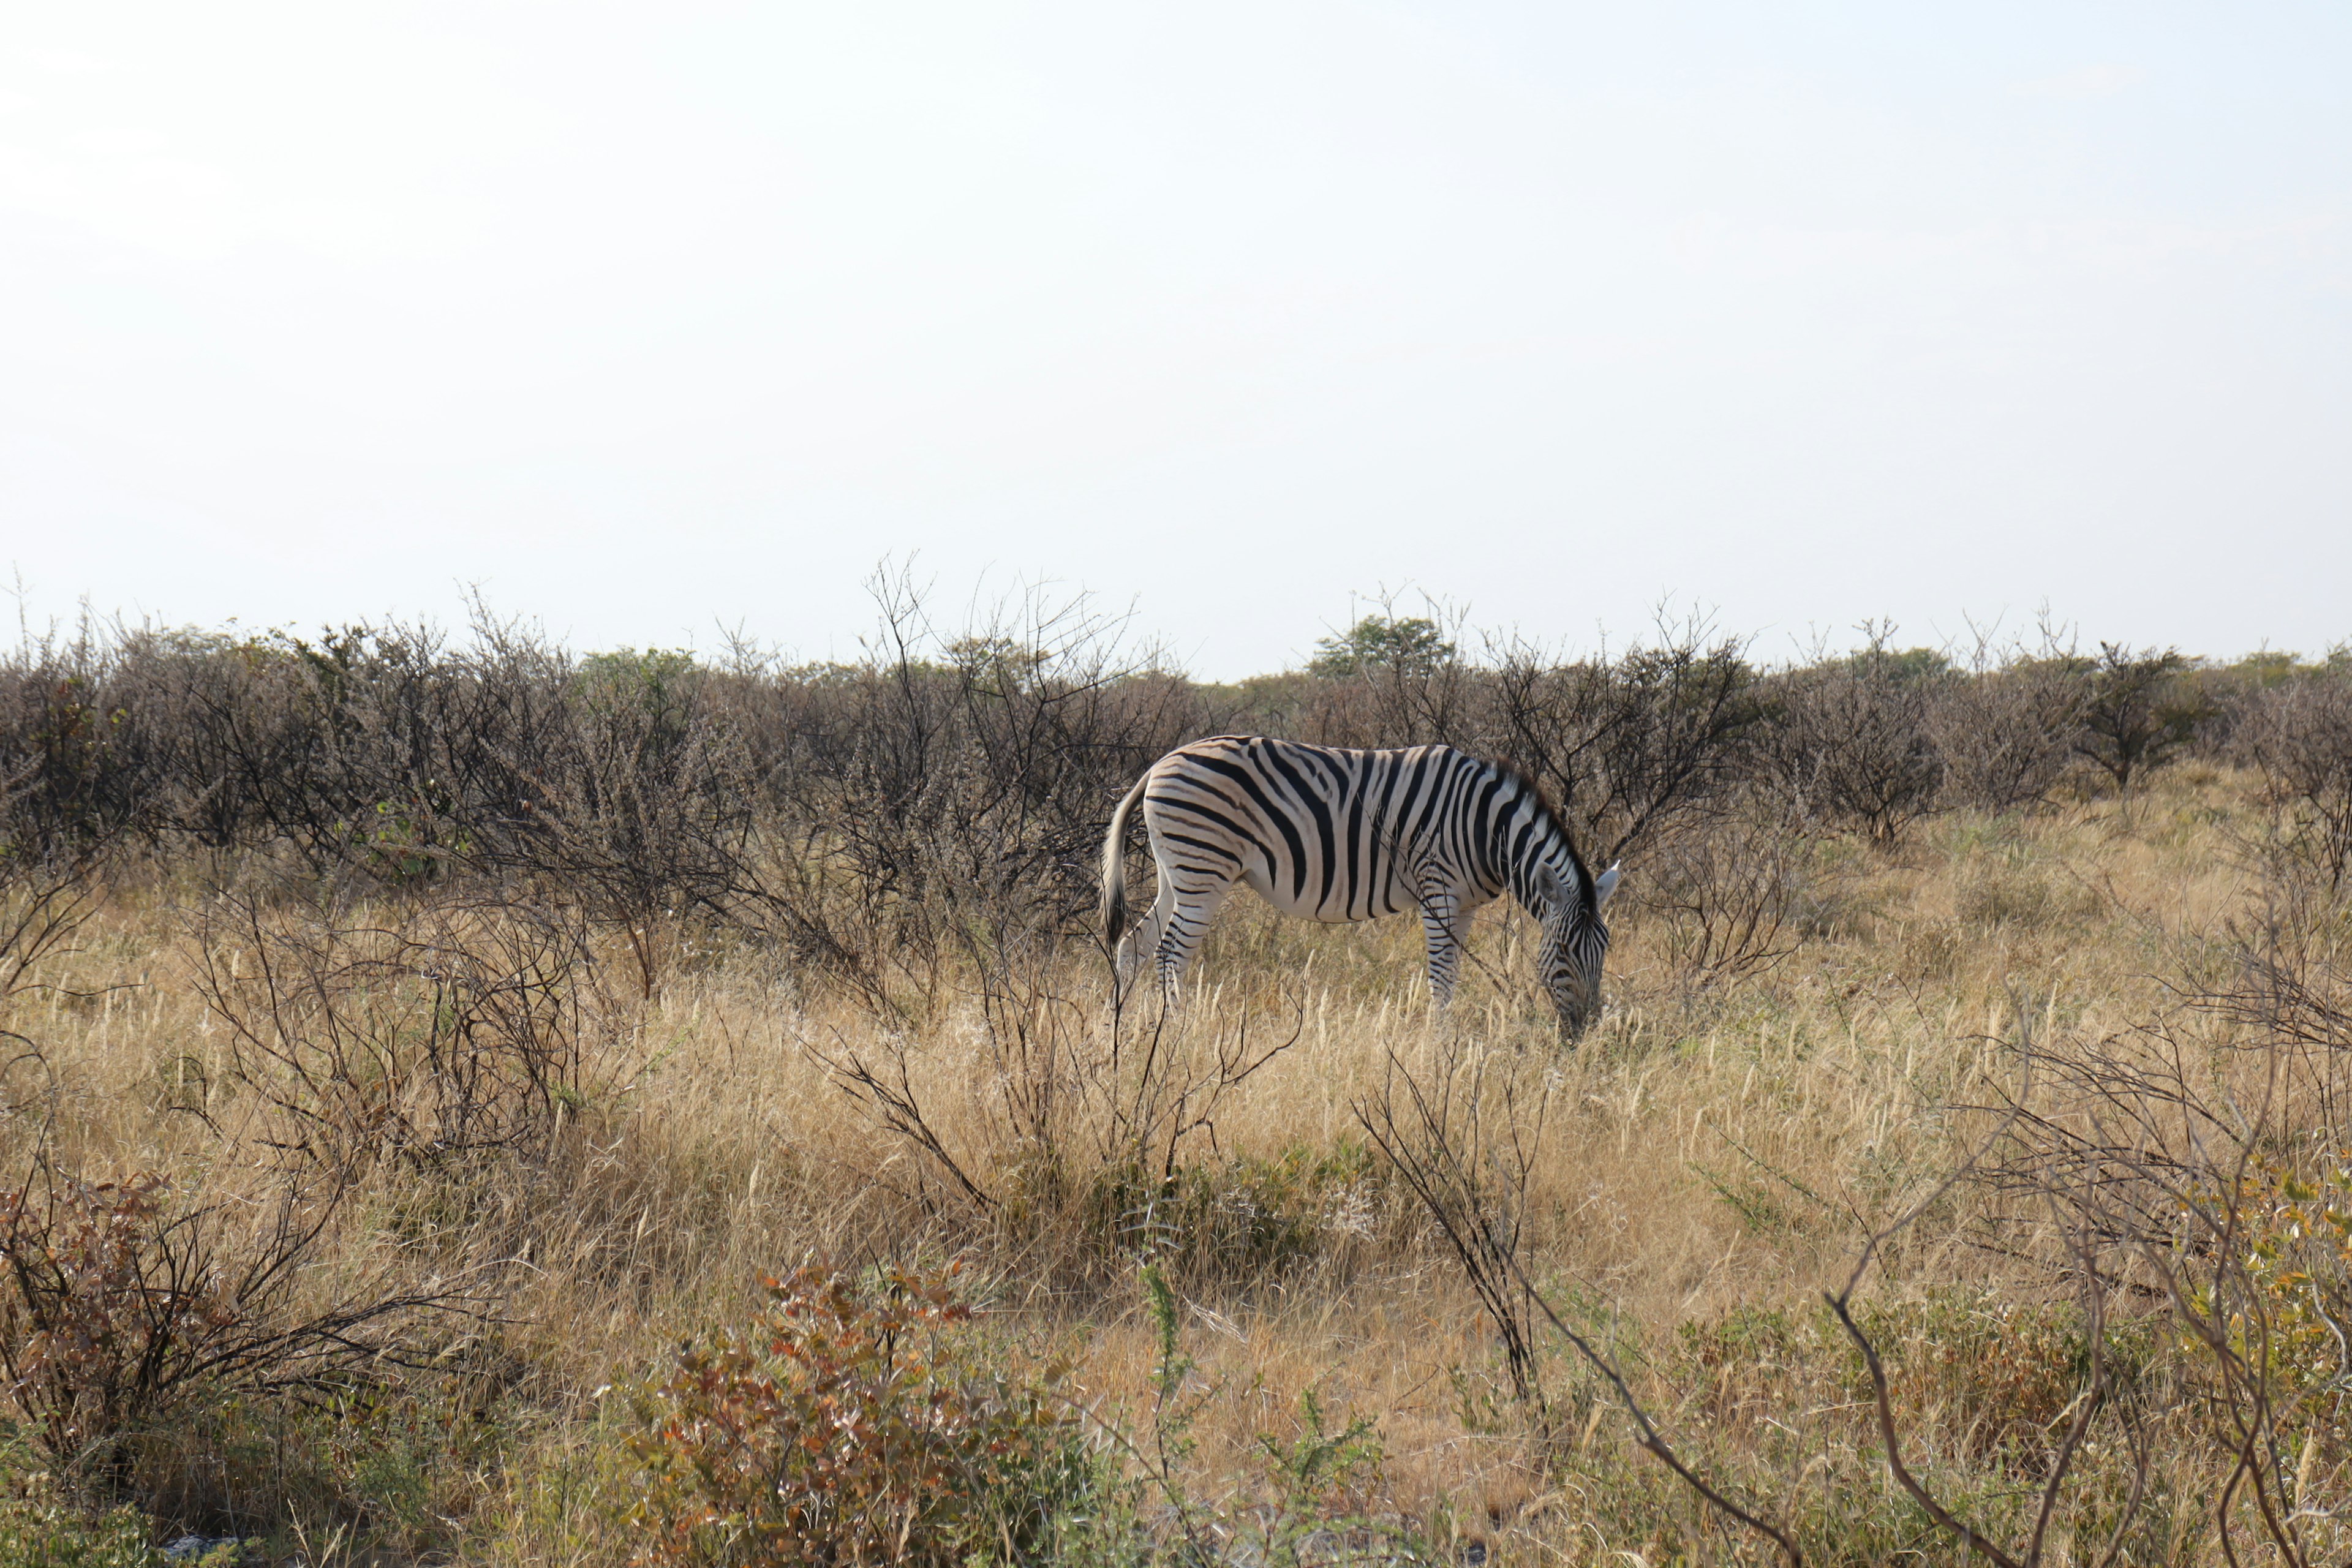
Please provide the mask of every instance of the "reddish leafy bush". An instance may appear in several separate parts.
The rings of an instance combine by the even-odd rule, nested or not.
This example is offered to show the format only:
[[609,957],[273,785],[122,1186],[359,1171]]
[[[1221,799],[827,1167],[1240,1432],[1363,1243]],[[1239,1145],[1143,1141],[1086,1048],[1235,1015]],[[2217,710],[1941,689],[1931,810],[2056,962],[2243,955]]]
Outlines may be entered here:
[[103,1468],[116,1462],[122,1435],[165,1404],[201,1358],[197,1347],[236,1325],[240,1315],[219,1279],[174,1269],[158,1257],[167,1181],[144,1173],[125,1183],[58,1182],[47,1198],[25,1189],[0,1194],[0,1242],[14,1289],[0,1292],[0,1366],[8,1377],[7,1394],[43,1449],[62,1466],[94,1458]]
[[71,1486],[110,1492],[145,1487],[141,1442],[220,1394],[267,1394],[299,1386],[317,1390],[347,1383],[354,1373],[445,1369],[451,1338],[487,1315],[478,1282],[414,1277],[432,1260],[403,1258],[398,1248],[382,1248],[383,1266],[349,1276],[339,1292],[320,1292],[314,1279],[342,1194],[287,1188],[256,1197],[184,1202],[165,1176],[145,1172],[119,1182],[89,1183],[67,1172],[40,1168],[25,1187],[0,1193],[0,1397],[55,1471]]
[[951,1268],[923,1272],[891,1269],[865,1286],[843,1273],[809,1266],[765,1286],[773,1305],[750,1328],[680,1352],[675,1370],[648,1397],[647,1428],[633,1444],[646,1472],[645,1494],[631,1517],[644,1531],[639,1560],[649,1564],[959,1563],[972,1553],[1019,1560],[1048,1523],[1053,1498],[1084,1473],[1075,1426],[1050,1393],[1061,1368],[1017,1382],[986,1363]]

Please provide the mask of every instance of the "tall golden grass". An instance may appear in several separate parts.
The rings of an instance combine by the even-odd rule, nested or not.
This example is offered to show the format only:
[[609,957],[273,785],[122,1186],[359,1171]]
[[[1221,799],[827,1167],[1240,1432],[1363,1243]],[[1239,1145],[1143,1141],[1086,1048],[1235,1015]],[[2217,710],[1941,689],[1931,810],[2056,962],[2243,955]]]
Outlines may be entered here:
[[[202,1481],[206,1446],[255,1440],[228,1415],[151,1438],[192,1500],[277,1511],[253,1529],[302,1532],[311,1562],[426,1558],[549,1565],[628,1561],[630,1389],[663,1371],[677,1344],[751,1310],[760,1279],[801,1263],[968,1258],[1007,1353],[1070,1353],[1090,1420],[1148,1423],[1157,1343],[1134,1268],[1154,1247],[1170,1257],[1204,1407],[1184,1472],[1196,1495],[1241,1510],[1265,1484],[1265,1443],[1296,1436],[1305,1397],[1376,1426],[1381,1509],[1457,1560],[1608,1563],[1769,1560],[1636,1449],[1625,1415],[1561,1344],[1545,1344],[1541,1418],[1512,1402],[1492,1331],[1431,1226],[1366,1149],[1356,1110],[1394,1069],[1428,1078],[1474,1059],[1545,1114],[1526,1202],[1531,1277],[1557,1309],[1607,1347],[1690,1461],[1797,1531],[1816,1561],[1961,1561],[1885,1478],[1856,1359],[1823,1308],[1867,1237],[1927,1196],[1975,1146],[2018,1074],[2017,1039],[2094,1038],[2177,1010],[2176,982],[2260,907],[2264,885],[2242,848],[2260,813],[2246,777],[2194,765],[2160,776],[2130,807],[2081,800],[2038,817],[1934,817],[1892,847],[1835,840],[1811,858],[1794,951],[1759,973],[1710,980],[1680,968],[1667,920],[1626,899],[1610,960],[1608,1012],[1580,1044],[1564,1048],[1538,1002],[1524,916],[1490,910],[1454,1013],[1429,1015],[1415,922],[1319,929],[1237,900],[1220,919],[1182,1014],[1163,1022],[1132,999],[1116,1026],[1175,1060],[1177,1089],[1221,1047],[1285,1045],[1181,1135],[1165,1187],[1108,1131],[1132,1073],[1066,1077],[1055,1151],[1024,1140],[1005,1032],[1034,1028],[1065,1054],[1108,1051],[1114,1018],[1102,955],[1071,941],[1007,1002],[974,966],[898,1013],[808,984],[767,952],[679,938],[658,992],[592,1020],[596,1089],[555,1105],[556,1136],[529,1159],[448,1173],[437,1257],[497,1269],[504,1300],[438,1377],[414,1377],[372,1405],[294,1415],[319,1475]],[[222,1192],[267,1162],[268,1126],[200,978],[251,962],[184,881],[124,872],[73,951],[15,999],[5,1026],[38,1047],[6,1069],[5,1154],[22,1170],[37,1154],[96,1177],[156,1170]],[[2073,1398],[2065,1298],[2038,1264],[1984,1246],[1987,1195],[1963,1184],[1898,1237],[1864,1288],[1865,1312],[1893,1360],[1915,1463],[1997,1531],[2031,1502],[2042,1433]],[[2187,1404],[2162,1419],[2133,1562],[2216,1563],[2210,1433]],[[317,1267],[354,1276],[417,1235],[415,1166],[377,1164]],[[2089,1460],[2059,1522],[2064,1562],[2097,1562],[2123,1472],[2114,1453]],[[891,1063],[939,1144],[895,1131],[844,1075],[848,1062]],[[2315,1517],[2345,1499],[2341,1447],[2326,1447],[2298,1479]],[[2159,1302],[2136,1308],[2151,1368],[2168,1344]],[[337,1441],[399,1483],[333,1476]],[[415,1435],[398,1454],[363,1436],[373,1423]]]

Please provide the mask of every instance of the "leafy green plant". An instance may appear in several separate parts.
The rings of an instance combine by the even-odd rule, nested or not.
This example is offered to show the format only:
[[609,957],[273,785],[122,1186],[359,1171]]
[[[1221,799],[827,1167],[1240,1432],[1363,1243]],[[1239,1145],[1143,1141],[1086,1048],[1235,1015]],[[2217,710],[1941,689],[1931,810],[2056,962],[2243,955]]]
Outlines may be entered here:
[[1182,1347],[1177,1296],[1159,1261],[1148,1259],[1138,1271],[1146,1307],[1154,1327],[1158,1348],[1153,1374],[1152,1441],[1156,1478],[1176,1519],[1190,1531],[1195,1509],[1177,1479],[1178,1468],[1197,1447],[1191,1429],[1213,1394],[1213,1389],[1187,1390],[1198,1363]]
[[1273,1503],[1251,1531],[1264,1562],[1289,1566],[1338,1555],[1372,1555],[1367,1549],[1378,1542],[1390,1550],[1381,1554],[1392,1561],[1412,1559],[1414,1542],[1400,1519],[1376,1514],[1384,1452],[1372,1421],[1360,1415],[1333,1431],[1313,1387],[1301,1394],[1297,1436],[1286,1443],[1261,1432],[1257,1440],[1275,1493]]
[[2352,1151],[2340,1151],[2315,1170],[2301,1173],[2273,1159],[2252,1158],[2231,1186],[2192,1194],[2189,1201],[2217,1239],[2213,1251],[2230,1254],[2186,1285],[2183,1303],[2189,1321],[2217,1330],[2228,1354],[2223,1359],[2260,1388],[2280,1441],[2298,1449],[2312,1442],[2340,1450],[2351,1436],[2343,1397],[2352,1391],[2352,1357],[2347,1353],[2341,1325],[2352,1318]]
[[1024,1557],[1050,1521],[1056,1494],[1079,1481],[1086,1464],[1067,1407],[1054,1396],[1066,1370],[1056,1363],[1018,1378],[991,1363],[954,1266],[931,1270],[891,1269],[868,1281],[815,1265],[764,1284],[772,1306],[751,1326],[681,1350],[671,1374],[644,1398],[645,1428],[632,1445],[644,1468],[644,1497],[630,1517],[644,1533],[637,1558],[646,1564],[770,1564],[888,1561],[956,1565],[977,1554]]
[[[0,1499],[0,1568],[152,1568],[163,1559],[151,1545],[149,1521],[135,1509],[122,1505],[90,1513],[75,1505],[49,1476],[41,1475]],[[199,1568],[224,1568],[235,1559],[233,1549],[205,1559]]]

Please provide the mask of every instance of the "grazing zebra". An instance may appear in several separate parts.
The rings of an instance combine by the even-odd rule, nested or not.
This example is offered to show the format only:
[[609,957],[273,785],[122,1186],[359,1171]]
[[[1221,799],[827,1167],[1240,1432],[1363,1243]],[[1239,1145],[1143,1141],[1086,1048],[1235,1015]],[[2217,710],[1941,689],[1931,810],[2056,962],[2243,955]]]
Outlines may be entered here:
[[[1439,745],[1397,750],[1338,750],[1261,737],[1219,736],[1181,746],[1153,763],[1116,810],[1104,845],[1102,914],[1108,940],[1118,942],[1122,979],[1150,953],[1171,1000],[1213,915],[1237,880],[1244,882],[1281,912],[1331,922],[1365,921],[1418,907],[1424,923],[1433,999],[1441,1009],[1452,1000],[1469,914],[1507,890],[1541,923],[1540,972],[1566,1033],[1573,1037],[1597,1014],[1608,932],[1601,913],[1618,883],[1616,866],[1592,878],[1558,816],[1524,773]],[[1123,838],[1139,801],[1158,875],[1156,900],[1129,931]]]

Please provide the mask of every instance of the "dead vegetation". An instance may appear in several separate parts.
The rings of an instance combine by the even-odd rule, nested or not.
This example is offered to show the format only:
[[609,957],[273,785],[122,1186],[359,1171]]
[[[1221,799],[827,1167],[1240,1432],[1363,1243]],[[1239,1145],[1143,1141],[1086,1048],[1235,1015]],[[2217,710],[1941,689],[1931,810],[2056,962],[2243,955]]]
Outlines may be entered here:
[[[579,659],[487,618],[460,647],[409,628],[244,640],[99,629],[21,650],[0,678],[7,823],[0,875],[0,1111],[5,1543],[33,1529],[250,1536],[310,1561],[688,1562],[1043,1559],[2327,1563],[2345,1552],[2352,1058],[2336,666],[2189,668],[2158,656],[1978,649],[1960,665],[1872,634],[1860,652],[1774,670],[1699,626],[1591,661],[1391,622],[1328,653],[1318,672],[1205,689],[1120,653],[1114,625],[1045,603],[942,635],[902,582],[887,582],[872,658],[814,670],[655,651]],[[1185,736],[1243,727],[1357,745],[1439,740],[1521,759],[1629,866],[1606,1019],[1563,1052],[1536,1007],[1528,931],[1490,912],[1454,1014],[1428,1016],[1411,929],[1326,930],[1229,910],[1182,1013],[1117,996],[1085,916],[1103,818],[1137,771]]]

